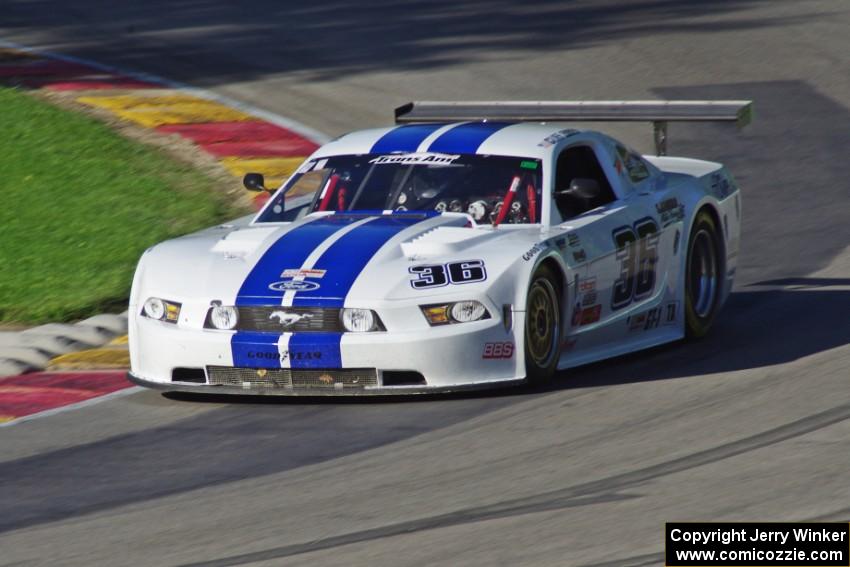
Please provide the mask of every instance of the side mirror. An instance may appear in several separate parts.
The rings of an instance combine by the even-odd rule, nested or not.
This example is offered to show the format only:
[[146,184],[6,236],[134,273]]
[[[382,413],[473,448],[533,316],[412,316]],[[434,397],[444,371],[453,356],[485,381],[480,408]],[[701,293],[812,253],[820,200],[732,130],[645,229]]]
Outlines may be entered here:
[[564,193],[575,196],[589,201],[595,199],[600,196],[601,193],[599,185],[596,180],[587,178],[574,178],[571,182],[569,188]]
[[251,191],[268,191],[264,184],[264,176],[259,173],[246,173],[243,179],[243,184],[245,188]]

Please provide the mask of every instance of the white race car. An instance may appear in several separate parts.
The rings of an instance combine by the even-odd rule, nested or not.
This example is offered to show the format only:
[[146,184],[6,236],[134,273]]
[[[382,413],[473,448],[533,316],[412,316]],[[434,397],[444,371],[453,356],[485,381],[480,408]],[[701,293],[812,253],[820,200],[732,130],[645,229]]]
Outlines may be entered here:
[[[396,110],[397,126],[350,133],[318,149],[269,200],[256,217],[161,243],[145,252],[135,274],[129,308],[130,380],[164,390],[281,395],[418,393],[548,381],[555,371],[705,333],[731,290],[737,262],[741,217],[740,193],[730,173],[719,163],[665,156],[667,121],[683,120],[748,122],[752,105],[746,101],[709,102],[529,103],[412,103]],[[564,121],[643,120],[654,122],[658,156],[644,156],[603,133],[569,127]],[[245,186],[262,191],[262,175],[248,174]]]

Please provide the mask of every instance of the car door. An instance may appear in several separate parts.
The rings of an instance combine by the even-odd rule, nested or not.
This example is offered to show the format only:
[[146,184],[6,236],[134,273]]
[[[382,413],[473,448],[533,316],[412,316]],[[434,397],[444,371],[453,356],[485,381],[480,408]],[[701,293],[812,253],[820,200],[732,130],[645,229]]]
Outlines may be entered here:
[[[640,183],[649,179],[654,172],[647,168],[645,172],[640,169],[641,164],[628,163],[632,171],[626,168],[627,162],[612,149],[601,143],[570,146],[561,152],[556,165],[556,190],[575,176],[594,178],[600,183],[604,202],[590,204],[599,206],[565,219],[562,225],[572,236],[570,242],[573,254],[584,260],[575,285],[568,331],[568,341],[580,344],[577,355],[593,357],[592,353],[624,338],[629,332],[629,317],[647,308],[657,297],[660,284],[659,269],[663,270],[666,263],[661,257],[659,246],[662,239],[662,228],[659,224],[652,197]],[[565,210],[565,216],[574,212]]]

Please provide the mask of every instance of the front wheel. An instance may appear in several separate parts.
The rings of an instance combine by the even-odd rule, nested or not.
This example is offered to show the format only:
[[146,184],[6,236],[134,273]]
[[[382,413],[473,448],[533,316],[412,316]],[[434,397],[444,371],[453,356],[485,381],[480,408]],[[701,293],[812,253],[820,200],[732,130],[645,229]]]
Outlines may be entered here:
[[561,330],[561,315],[558,280],[552,270],[546,266],[540,266],[532,278],[527,297],[525,325],[525,360],[527,381],[531,384],[540,385],[550,381],[555,372],[558,360]]
[[700,211],[695,218],[688,243],[685,278],[685,314],[686,336],[690,338],[700,338],[708,333],[716,314],[722,287],[722,263],[720,254],[721,250],[717,228],[713,219],[706,211]]

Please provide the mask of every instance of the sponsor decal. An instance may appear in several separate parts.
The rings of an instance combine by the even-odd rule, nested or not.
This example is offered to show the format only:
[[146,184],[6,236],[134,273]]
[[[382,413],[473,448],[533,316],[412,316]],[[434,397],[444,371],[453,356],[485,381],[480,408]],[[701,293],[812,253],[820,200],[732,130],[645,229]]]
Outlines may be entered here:
[[545,241],[534,244],[532,248],[527,251],[522,257],[525,262],[530,260],[539,253],[549,247],[548,241]]
[[277,352],[267,351],[247,351],[247,357],[251,359],[258,359],[273,360],[278,361],[281,355]]
[[570,247],[578,247],[580,244],[580,238],[577,232],[570,232],[566,235]]
[[578,250],[573,252],[572,254],[573,258],[576,262],[581,263],[585,262],[587,259],[584,249],[580,249]]
[[584,293],[591,292],[596,290],[596,277],[592,276],[579,281],[578,290],[580,293]]
[[455,285],[479,282],[486,280],[487,276],[484,262],[480,260],[471,260],[445,264],[413,266],[409,268],[409,272],[417,277],[409,282],[414,289],[426,289],[445,286],[451,284]]
[[273,360],[281,362],[288,360],[297,361],[314,360],[318,360],[322,358],[322,353],[319,351],[298,351],[286,350],[281,352],[265,351],[247,351],[247,357],[251,359]]
[[268,289],[275,291],[311,291],[319,289],[320,285],[314,282],[294,280],[287,280],[283,281],[280,281],[269,284]]
[[288,360],[298,361],[311,360],[319,360],[323,357],[321,351],[304,352],[285,350],[280,353],[280,358],[281,362]]
[[509,359],[513,357],[514,349],[514,343],[510,342],[494,342],[492,343],[485,343],[482,358],[485,359]]
[[648,312],[645,312],[628,317],[627,322],[628,327],[629,331],[642,330],[648,319]]
[[558,248],[559,250],[563,250],[566,248],[567,244],[566,238],[561,237],[563,238],[558,238],[554,240],[555,244]]
[[387,164],[398,164],[407,165],[416,164],[447,165],[459,159],[460,155],[454,155],[426,152],[418,152],[420,153],[396,154],[379,156],[370,160],[369,163],[378,165]]
[[667,227],[671,224],[682,221],[685,215],[685,209],[683,204],[681,204],[675,197],[663,200],[655,205],[656,210],[660,217],[660,220],[663,227]]
[[601,303],[590,307],[583,307],[579,306],[575,309],[572,320],[572,325],[580,327],[597,322],[601,316]]
[[655,307],[641,313],[628,317],[626,321],[629,331],[647,331],[655,329],[663,325],[672,325],[676,323],[679,302],[669,302],[661,306]]
[[572,323],[573,327],[581,327],[597,322],[602,315],[602,304],[587,307],[583,307],[580,305],[576,305],[575,311],[573,311],[573,316]]
[[560,348],[561,352],[567,352],[572,350],[575,346],[577,342],[577,338],[565,338],[561,341]]
[[314,314],[306,313],[302,314],[294,313],[279,310],[271,313],[269,317],[270,320],[277,318],[279,322],[284,328],[292,326],[302,320],[312,318]]
[[601,316],[601,309],[602,307],[601,304],[592,307],[584,308],[582,310],[581,318],[579,326],[582,326],[598,322]]
[[562,140],[579,133],[579,130],[569,128],[558,131],[544,138],[541,142],[537,144],[540,147],[547,148],[552,146]]
[[321,279],[325,274],[327,270],[314,269],[285,269],[280,275],[280,277],[287,278],[312,278]]
[[598,303],[598,298],[596,290],[596,276],[591,277],[579,280],[577,287],[577,304],[578,304],[584,307],[591,307]]

